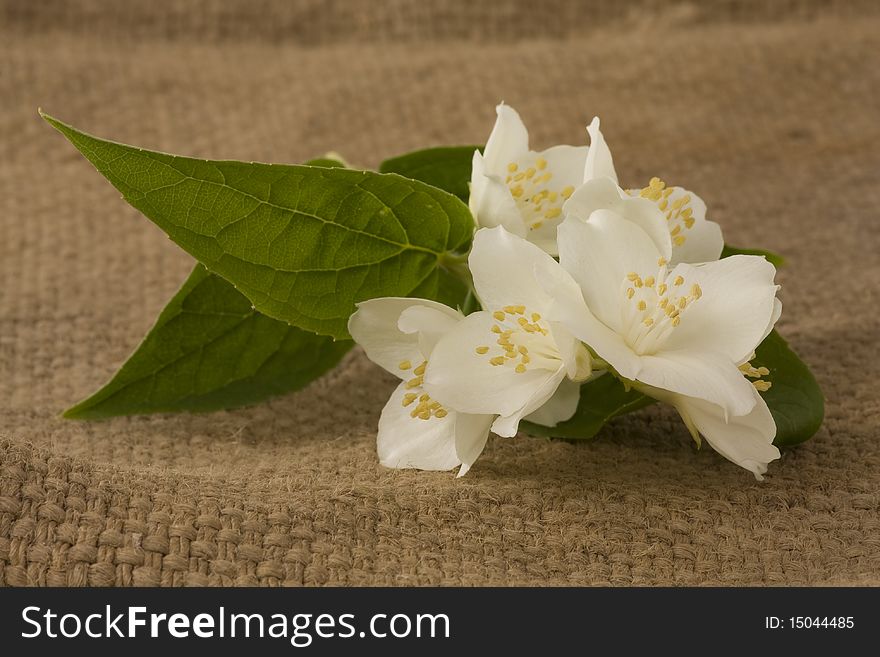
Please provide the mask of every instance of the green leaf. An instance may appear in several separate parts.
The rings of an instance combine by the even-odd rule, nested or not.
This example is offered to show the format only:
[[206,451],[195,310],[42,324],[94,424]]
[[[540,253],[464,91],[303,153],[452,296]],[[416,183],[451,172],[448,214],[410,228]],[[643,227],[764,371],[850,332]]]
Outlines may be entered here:
[[336,365],[353,344],[310,333],[265,316],[252,309],[250,301],[224,280],[198,264],[183,286],[166,307],[142,343],[110,382],[90,397],[67,411],[64,417],[78,419],[95,419],[121,415],[177,411],[209,411],[246,405],[301,388]]
[[770,409],[777,426],[777,435],[773,443],[779,446],[794,445],[805,441],[814,435],[821,426],[824,416],[824,397],[818,384],[809,369],[789,347],[785,340],[774,330],[756,350],[756,356],[751,362],[756,367],[767,367],[771,373],[763,378],[771,382],[771,388],[761,394]]
[[734,255],[750,255],[763,256],[772,264],[777,268],[781,267],[785,264],[785,260],[782,256],[766,250],[761,249],[741,248],[725,244],[721,254],[721,258],[725,258]]
[[415,298],[423,298],[432,299],[454,308],[462,308],[468,293],[468,288],[462,280],[445,269],[441,267],[434,270],[409,296]]
[[572,418],[553,427],[548,427],[524,421],[521,426],[525,432],[536,435],[570,439],[588,439],[594,437],[609,420],[619,416],[645,407],[652,404],[654,400],[634,390],[627,391],[619,379],[608,373],[582,385],[580,399],[576,412]]
[[232,283],[261,313],[313,332],[348,339],[347,322],[358,301],[385,296],[406,296],[432,275],[444,253],[459,250],[472,236],[474,222],[464,203],[438,188],[393,174],[306,166],[199,160],[144,150],[89,136],[53,118],[43,115],[122,193],[124,198],[164,230],[174,241],[210,269]]
[[387,160],[380,165],[380,173],[396,173],[406,177],[424,182],[453,194],[467,204],[469,196],[469,182],[471,178],[472,159],[475,150],[482,150],[483,146],[456,146],[432,148],[416,151]]

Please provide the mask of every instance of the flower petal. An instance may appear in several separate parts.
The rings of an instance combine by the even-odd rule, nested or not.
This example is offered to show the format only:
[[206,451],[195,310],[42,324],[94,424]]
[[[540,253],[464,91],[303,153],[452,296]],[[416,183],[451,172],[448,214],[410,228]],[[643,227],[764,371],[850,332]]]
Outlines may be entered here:
[[506,184],[496,176],[486,174],[484,160],[479,151],[475,151],[473,159],[469,204],[471,212],[478,227],[494,227],[502,224],[511,232],[525,238],[527,230],[515,201]]
[[[535,387],[531,398],[512,414],[499,416],[492,424],[492,431],[501,437],[514,437],[518,431],[519,422],[525,417],[542,408],[554,395],[565,378],[565,369],[561,366],[558,371],[545,377],[540,386]],[[564,413],[568,408],[557,409],[551,408],[547,412],[551,419],[560,417],[553,412]],[[562,419],[556,419],[557,423]]]
[[[554,303],[547,311],[547,316],[554,324],[558,322],[579,339],[591,347],[598,355],[609,363],[623,376],[629,379],[635,379],[640,368],[639,358],[624,341],[621,335],[603,323],[592,314],[585,303],[581,289],[568,272],[554,261],[551,263],[537,266],[535,273],[544,290],[554,299]],[[560,348],[561,355],[568,365],[564,344]]]
[[623,190],[613,181],[607,178],[589,180],[576,190],[564,206],[565,215],[588,221],[594,212],[601,210],[610,210],[620,217],[637,225],[650,236],[662,256],[668,260],[672,253],[672,242],[665,217],[656,204],[645,198],[635,197]]
[[725,355],[712,352],[701,352],[692,349],[672,352],[665,351],[655,355],[646,355],[641,357],[641,369],[637,377],[639,381],[654,387],[710,402],[719,406],[729,415],[740,416],[748,414],[754,407],[753,387],[734,364]]
[[[782,309],[782,303],[778,298],[774,298],[774,306],[770,321],[758,343],[759,346],[773,330],[777,322],[781,315]],[[737,364],[743,364],[744,361]],[[751,358],[750,354],[749,361]]]
[[617,184],[618,180],[610,150],[600,129],[600,121],[598,117],[594,117],[587,129],[591,141],[588,154],[585,162],[583,182],[598,178],[609,178]]
[[553,258],[535,245],[510,233],[502,227],[491,229],[480,229],[475,235],[469,263],[477,295],[485,309],[494,310],[507,305],[523,304],[532,312],[543,313],[552,301],[537,282],[534,275],[535,266],[540,263],[553,262]]
[[455,428],[455,447],[458,458],[461,462],[461,466],[456,477],[464,476],[485,448],[491,425],[496,416],[489,415],[474,415],[457,412]]
[[[701,263],[719,260],[724,244],[720,225],[706,219],[706,206],[704,201],[697,195],[683,188],[673,187],[673,191],[666,201],[672,206],[679,198],[690,197],[690,202],[681,209],[690,208],[692,222],[689,229],[686,223],[677,220],[676,225],[681,225],[680,234],[683,239],[680,244],[673,243],[673,249],[670,261],[672,265],[680,263]],[[674,230],[674,226],[670,226],[669,230]]]
[[448,409],[445,417],[432,417],[427,420],[411,417],[411,409],[415,402],[405,407],[403,403],[405,395],[422,391],[414,390],[401,383],[394,392],[383,410],[378,424],[377,450],[380,462],[384,466],[392,468],[415,468],[425,470],[449,470],[459,465],[460,461],[456,451],[456,413]]
[[[569,378],[576,381],[581,382],[589,378],[592,370],[592,357],[581,341],[577,339],[565,325],[554,320],[550,325],[550,330]],[[583,303],[582,296],[579,302]]]
[[516,362],[510,360],[501,365],[491,365],[492,353],[478,353],[478,348],[495,344],[498,336],[490,330],[496,323],[491,313],[481,310],[468,316],[442,338],[435,347],[425,373],[424,385],[429,394],[448,408],[467,413],[510,415],[522,409],[555,371],[533,366],[522,372],[516,372]]
[[685,397],[679,397],[675,404],[682,416],[688,418],[714,449],[727,459],[754,473],[757,480],[762,480],[768,463],[781,457],[780,452],[772,443],[777,429],[770,411],[758,392],[752,387],[755,403],[751,412],[746,415],[730,418],[729,422],[725,422],[723,410],[717,406],[702,400]]
[[446,333],[465,317],[459,312],[445,306],[440,309],[423,305],[411,305],[403,310],[398,321],[398,327],[402,333],[409,334],[417,333],[419,337],[419,345],[425,360],[429,358],[437,342]]
[[[580,287],[588,307],[595,316],[613,330],[620,331],[621,325],[622,284],[629,272],[637,272],[642,276],[657,271],[659,258],[664,257],[648,234],[633,222],[621,220],[619,215],[610,210],[601,209],[593,212],[587,222],[568,216],[559,229],[560,265],[571,274]],[[570,327],[573,333],[584,339],[574,328]]]
[[679,264],[671,274],[681,274],[687,288],[697,283],[701,290],[701,297],[690,305],[681,315],[681,323],[669,336],[663,350],[676,350],[690,349],[723,353],[734,363],[741,363],[748,358],[772,326],[772,319],[777,308],[775,297],[778,287],[774,282],[776,268],[761,256],[736,255],[717,261],[694,266],[686,264]]
[[515,161],[528,152],[529,148],[529,139],[528,132],[518,113],[511,107],[502,103],[496,107],[497,118],[484,150],[485,170],[487,174],[504,175],[508,164]]
[[354,340],[363,347],[369,359],[391,373],[402,378],[408,374],[399,368],[400,363],[408,361],[415,367],[425,358],[420,348],[418,335],[404,333],[399,329],[398,324],[402,313],[409,308],[420,307],[431,310],[455,321],[462,317],[458,312],[440,303],[421,299],[386,297],[361,302],[349,320],[348,329]]
[[547,163],[547,169],[552,175],[550,186],[557,191],[569,186],[577,189],[583,182],[583,173],[589,148],[585,146],[557,145],[535,154],[535,158],[543,158]]
[[560,383],[554,394],[540,407],[524,418],[528,421],[542,425],[552,427],[571,418],[576,411],[579,401],[581,384],[565,378]]

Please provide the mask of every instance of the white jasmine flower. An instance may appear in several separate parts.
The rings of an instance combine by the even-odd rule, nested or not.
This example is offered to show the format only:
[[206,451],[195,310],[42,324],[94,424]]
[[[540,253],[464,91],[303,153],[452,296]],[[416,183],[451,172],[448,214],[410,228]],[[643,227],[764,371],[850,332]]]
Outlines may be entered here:
[[533,413],[532,419],[551,426],[572,416],[576,409],[579,396],[578,382],[587,378],[591,371],[589,352],[561,323],[549,321],[544,315],[554,301],[539,285],[534,273],[536,266],[558,266],[554,260],[537,246],[499,227],[477,231],[469,260],[475,290],[484,310],[471,314],[445,332],[434,348],[426,371],[424,385],[429,394],[447,407],[471,414],[498,415],[491,430],[501,436],[515,436],[521,419]]
[[377,449],[381,464],[393,468],[416,468],[426,470],[450,470],[460,465],[458,476],[464,475],[484,449],[494,416],[460,413],[436,401],[425,390],[423,383],[426,368],[432,358],[437,341],[463,320],[461,313],[433,301],[404,298],[378,298],[360,303],[349,321],[349,332],[371,360],[402,380],[383,409],[378,426]]
[[482,156],[478,151],[474,152],[469,205],[478,227],[504,226],[509,232],[533,242],[552,255],[557,254],[556,229],[562,218],[562,205],[583,182],[586,171],[592,176],[609,176],[616,180],[610,153],[600,133],[598,119],[594,119],[589,129],[593,140],[593,147],[559,145],[540,152],[530,151],[528,131],[516,111],[502,103],[496,107],[497,119]]
[[776,297],[775,268],[762,257],[738,256],[698,265],[680,263],[671,269],[654,239],[634,221],[622,221],[612,211],[593,212],[586,221],[570,217],[559,227],[560,263],[544,264],[535,270],[546,291],[556,300],[549,317],[562,322],[577,337],[586,342],[617,374],[639,389],[677,407],[691,430],[701,432],[710,444],[723,455],[760,476],[779,451],[771,445],[776,429],[755,387],[744,376],[747,361],[778,319],[781,307]]
[[719,260],[724,244],[721,228],[718,224],[706,219],[706,204],[699,196],[681,187],[671,187],[655,176],[644,189],[638,190],[630,190],[629,194],[652,201],[663,214],[672,240],[672,255],[669,264],[706,262]]

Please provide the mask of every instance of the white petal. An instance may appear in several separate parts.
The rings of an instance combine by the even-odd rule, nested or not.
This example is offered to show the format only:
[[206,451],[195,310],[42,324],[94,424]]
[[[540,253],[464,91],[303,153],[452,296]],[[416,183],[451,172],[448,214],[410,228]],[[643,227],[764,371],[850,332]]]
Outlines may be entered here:
[[394,392],[382,412],[378,425],[377,450],[380,462],[384,466],[392,468],[415,468],[425,470],[449,470],[459,465],[460,461],[456,451],[456,412],[449,410],[444,418],[432,417],[428,421],[411,417],[411,410],[415,405],[416,401],[406,407],[403,404],[404,395],[411,393],[421,393],[420,389],[410,389],[402,382]]
[[461,465],[456,477],[460,477],[467,473],[473,464],[480,455],[485,447],[491,426],[495,416],[489,415],[476,415],[457,413],[455,430],[456,434],[455,442],[456,452]]
[[730,415],[739,416],[747,414],[753,409],[754,403],[753,387],[745,378],[735,365],[723,355],[710,352],[683,351],[665,352],[654,355],[641,356],[641,369],[638,375],[638,380],[654,387],[707,401],[722,407]]
[[[670,260],[672,265],[680,263],[701,263],[719,260],[724,244],[720,225],[706,219],[706,206],[704,201],[697,195],[683,188],[674,187],[666,203],[671,204],[681,197],[690,196],[690,201],[685,207],[691,209],[693,221],[692,227],[688,229],[684,223],[679,231],[685,242],[679,245],[673,244],[672,256]],[[670,230],[675,229],[670,225]],[[676,225],[681,224],[680,220]]]
[[656,204],[645,198],[635,197],[623,190],[613,181],[607,178],[589,180],[576,190],[563,207],[565,215],[587,221],[597,210],[611,210],[620,217],[637,225],[650,236],[662,256],[668,260],[672,253],[672,243],[666,219]]
[[494,227],[502,224],[511,232],[525,238],[527,230],[515,201],[506,184],[497,176],[485,174],[483,158],[477,150],[473,158],[472,173],[469,202],[469,206],[477,227]]
[[547,169],[552,175],[552,181],[548,186],[555,190],[561,190],[568,186],[575,188],[579,187],[583,181],[583,173],[589,148],[585,146],[558,145],[535,154],[536,159],[541,157],[547,161]]
[[714,449],[727,459],[754,473],[756,479],[762,480],[768,463],[781,457],[780,452],[772,443],[776,433],[776,425],[766,403],[751,385],[756,404],[751,412],[744,416],[732,417],[726,422],[721,408],[703,400],[682,397],[677,400],[676,405],[683,417],[687,416],[699,432]]
[[576,410],[579,402],[581,385],[567,378],[562,380],[553,396],[542,406],[527,416],[525,420],[545,426],[554,426],[571,418]]
[[[777,322],[781,315],[782,309],[782,303],[777,297],[774,301],[774,309],[767,327],[758,343],[759,346],[773,330]],[[738,363],[742,364],[746,361]]]
[[486,172],[490,174],[501,175],[506,173],[506,167],[511,162],[515,162],[529,151],[529,141],[528,132],[519,115],[513,108],[502,103],[496,107],[497,119],[484,150],[484,156]]
[[492,431],[500,436],[507,437],[512,437],[516,435],[520,420],[536,411],[546,404],[553,396],[565,378],[565,369],[561,366],[558,371],[545,378],[539,387],[535,388],[530,399],[517,410],[511,414],[499,416],[492,425]]
[[[512,359],[501,365],[492,365],[489,359],[504,352],[496,344],[497,335],[490,330],[496,323],[490,312],[480,311],[468,316],[438,342],[433,352],[425,374],[424,385],[429,394],[445,406],[465,413],[508,415],[515,413],[529,403],[536,391],[542,387],[548,377],[554,375],[557,368],[550,370],[532,365],[523,373],[515,372],[516,363]],[[477,354],[476,348],[490,345],[491,351],[485,354]]]
[[434,347],[439,339],[465,317],[459,312],[445,306],[440,309],[423,305],[411,305],[403,310],[398,321],[398,327],[402,333],[409,334],[417,333],[419,337],[419,346],[425,359],[429,358]]
[[[581,382],[589,378],[592,368],[591,355],[581,341],[577,339],[565,325],[554,320],[550,325],[550,330],[558,349],[568,377],[573,380]],[[582,296],[578,302],[583,303]],[[549,312],[553,312],[552,307]]]
[[409,361],[415,368],[425,357],[420,348],[418,335],[404,333],[399,330],[398,323],[403,312],[410,308],[417,307],[426,308],[456,321],[461,317],[458,312],[442,304],[433,301],[408,298],[389,297],[373,299],[359,303],[357,309],[349,320],[348,329],[354,340],[364,348],[368,358],[391,373],[401,377],[407,376],[407,372],[399,368],[400,362]]
[[530,312],[542,313],[552,301],[537,282],[534,273],[535,267],[540,263],[553,262],[553,258],[536,246],[512,234],[500,226],[493,229],[480,229],[475,235],[469,262],[476,292],[484,308],[494,310],[507,305],[525,305]]
[[585,164],[583,181],[594,179],[604,177],[612,179],[617,184],[618,180],[610,150],[600,130],[600,121],[598,117],[594,117],[587,129],[591,142]]
[[778,287],[774,282],[776,268],[762,257],[739,255],[695,266],[680,263],[671,274],[680,274],[685,280],[685,287],[689,288],[696,283],[701,287],[701,297],[690,305],[681,315],[681,323],[670,335],[664,349],[676,350],[691,349],[724,353],[733,363],[740,363],[747,359],[766,334],[776,309],[775,297]]
[[[639,358],[624,341],[621,335],[603,323],[592,314],[585,303],[581,289],[570,275],[555,261],[551,263],[536,267],[536,276],[545,291],[555,300],[547,312],[547,316],[551,321],[561,323],[575,336],[590,346],[597,354],[608,362],[623,376],[630,379],[636,379],[640,366]],[[563,346],[560,350],[562,357],[566,359],[566,353]]]
[[[621,286],[628,273],[635,272],[642,276],[658,271],[658,262],[662,255],[649,235],[634,223],[621,220],[619,215],[609,210],[596,210],[586,222],[570,217],[566,218],[559,229],[560,265],[569,272],[581,288],[588,307],[597,318],[617,332],[621,326],[621,305],[624,299]],[[581,337],[571,326],[572,333]]]

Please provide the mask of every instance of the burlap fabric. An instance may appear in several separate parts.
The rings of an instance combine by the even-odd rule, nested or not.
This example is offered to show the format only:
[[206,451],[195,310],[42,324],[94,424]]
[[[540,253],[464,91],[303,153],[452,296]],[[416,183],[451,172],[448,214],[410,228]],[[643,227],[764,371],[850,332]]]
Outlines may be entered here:
[[[644,585],[880,583],[880,439],[878,407],[880,93],[879,16],[873,2],[762,3],[474,2],[248,2],[128,3],[93,1],[32,3],[0,2],[0,547],[0,582],[11,585]],[[585,142],[584,125],[598,113],[624,182],[636,186],[655,174],[700,192],[731,243],[764,246],[785,254],[782,331],[813,369],[828,395],[826,424],[811,443],[785,452],[763,485],[710,450],[697,451],[673,413],[657,408],[615,422],[595,441],[577,444],[524,437],[492,440],[469,476],[385,470],[375,460],[375,426],[394,381],[358,353],[303,392],[243,411],[78,423],[62,420],[58,413],[103,383],[125,359],[192,266],[191,260],[134,210],[62,138],[37,118],[37,107],[99,135],[156,149],[210,158],[295,162],[334,148],[363,166],[419,146],[484,141],[501,98],[521,110],[537,145]]]

